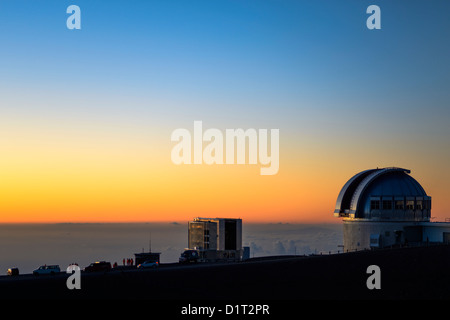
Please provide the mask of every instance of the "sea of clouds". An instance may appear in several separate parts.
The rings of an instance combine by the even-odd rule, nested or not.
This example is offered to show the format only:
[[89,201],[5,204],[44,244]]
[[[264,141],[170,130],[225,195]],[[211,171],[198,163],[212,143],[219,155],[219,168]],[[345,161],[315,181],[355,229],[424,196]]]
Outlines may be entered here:
[[[95,261],[105,260],[114,263],[123,264],[123,259],[134,258],[134,253],[146,251],[161,252],[161,263],[178,262],[179,255],[188,245],[188,231],[187,223],[64,223],[60,224],[6,224],[0,225],[0,275],[6,274],[7,268],[18,266],[20,273],[30,273],[40,265],[58,264],[63,271],[70,263],[78,263],[80,267],[84,267]],[[244,224],[242,245],[250,247],[250,257],[258,257],[276,255],[304,255],[337,252],[342,242],[342,224],[289,224],[285,223],[271,224]]]

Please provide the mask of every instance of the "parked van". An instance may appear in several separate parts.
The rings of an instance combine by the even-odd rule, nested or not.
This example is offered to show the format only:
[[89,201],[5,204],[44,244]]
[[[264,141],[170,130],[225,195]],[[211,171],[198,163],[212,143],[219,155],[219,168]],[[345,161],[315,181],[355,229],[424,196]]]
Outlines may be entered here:
[[186,249],[181,255],[179,259],[179,263],[188,263],[192,262],[196,263],[198,261],[199,257],[199,255],[197,251],[196,250]]
[[37,276],[38,275],[53,275],[59,273],[60,273],[60,269],[59,265],[45,265],[41,266],[37,269],[33,271],[33,275]]
[[103,271],[107,271],[111,270],[111,263],[109,262],[103,261],[100,261],[92,263],[90,265],[84,268],[84,271],[89,272]]

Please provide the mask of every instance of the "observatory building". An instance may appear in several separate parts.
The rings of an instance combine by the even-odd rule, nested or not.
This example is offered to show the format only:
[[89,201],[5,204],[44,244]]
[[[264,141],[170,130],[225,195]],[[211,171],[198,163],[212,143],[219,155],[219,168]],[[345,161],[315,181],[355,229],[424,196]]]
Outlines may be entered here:
[[393,167],[392,168],[372,169],[363,171],[355,175],[345,183],[338,196],[334,213],[335,217],[343,218],[344,251],[348,251],[406,245],[417,245],[425,243],[450,242],[450,223],[430,222],[431,206],[431,197],[427,195],[424,189],[410,174],[410,170]]
[[220,218],[202,218],[198,217],[188,223],[188,250],[197,250],[201,262],[202,261],[237,261],[241,260],[243,254],[242,241],[242,219]]

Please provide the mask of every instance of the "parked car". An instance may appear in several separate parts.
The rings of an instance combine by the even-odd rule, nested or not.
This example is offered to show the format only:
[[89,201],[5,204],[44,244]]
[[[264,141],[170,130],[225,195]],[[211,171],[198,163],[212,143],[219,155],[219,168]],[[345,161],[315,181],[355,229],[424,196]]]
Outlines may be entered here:
[[60,273],[60,269],[59,265],[45,265],[41,266],[37,269],[33,271],[33,275],[53,275],[59,273]]
[[195,250],[185,250],[181,255],[179,259],[179,263],[188,263],[192,262],[196,263],[198,261],[199,257],[199,255],[197,251]]
[[107,271],[111,270],[111,263],[109,262],[103,261],[100,261],[92,263],[90,265],[84,268],[84,271],[89,272],[103,271]]
[[13,276],[15,275],[19,275],[19,269],[16,267],[12,268],[9,268],[7,271],[7,275]]
[[157,261],[149,260],[150,261],[146,261],[138,265],[137,268],[155,268],[159,266],[157,265],[159,265]]

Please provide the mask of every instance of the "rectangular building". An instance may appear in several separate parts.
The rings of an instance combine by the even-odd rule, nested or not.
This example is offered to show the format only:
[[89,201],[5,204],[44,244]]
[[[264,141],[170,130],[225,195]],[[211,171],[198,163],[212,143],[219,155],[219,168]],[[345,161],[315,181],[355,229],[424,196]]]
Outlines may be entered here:
[[240,259],[242,248],[242,219],[220,218],[196,218],[188,223],[188,245],[189,249],[199,250],[203,256],[213,257],[217,257],[217,259]]
[[207,250],[211,249],[213,250],[217,250],[217,222],[204,219],[200,220],[194,219],[195,220],[188,223],[189,228],[188,231],[188,245],[189,249],[196,249]]

